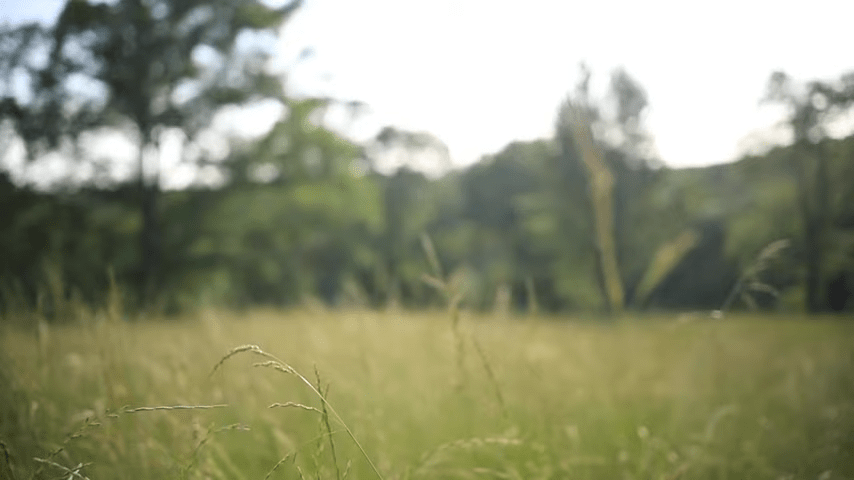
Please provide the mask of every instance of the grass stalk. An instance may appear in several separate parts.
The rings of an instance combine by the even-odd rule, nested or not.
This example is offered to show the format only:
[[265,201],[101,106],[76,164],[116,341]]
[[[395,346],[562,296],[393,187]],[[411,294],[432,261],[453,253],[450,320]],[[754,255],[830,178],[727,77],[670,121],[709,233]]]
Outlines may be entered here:
[[[336,473],[336,479],[341,480],[341,474],[338,465],[334,442],[332,431],[329,421],[329,415],[326,407],[326,403],[321,403],[322,409],[322,417],[321,415],[322,422],[328,434],[328,439],[330,446],[330,450]],[[325,392],[323,390],[320,375],[316,365],[315,364],[314,369],[317,385],[317,390],[322,393],[323,393],[324,397],[328,397],[329,386],[327,385]]]
[[199,453],[202,448],[214,434],[226,431],[234,430],[249,431],[249,426],[238,423],[236,424],[226,425],[216,429],[208,428],[204,435],[194,448],[189,461],[182,469],[182,478],[188,478],[189,472],[198,465]]
[[267,358],[272,361],[256,364],[253,366],[268,367],[286,373],[294,375],[303,383],[320,399],[322,403],[342,426],[364,457],[378,478],[383,480],[384,478],[362,445],[347,424],[325,397],[308,379],[287,363],[273,355],[263,350],[258,345],[245,345],[236,347],[227,353],[213,368],[211,375],[228,359],[240,353],[247,352]]
[[190,410],[205,410],[229,407],[225,404],[219,404],[217,405],[183,405],[161,406],[155,406],[137,407],[133,408],[125,407],[120,410],[120,413],[132,413],[156,411]]
[[421,237],[423,249],[433,271],[433,275],[423,274],[422,279],[425,283],[440,292],[444,300],[451,319],[451,329],[455,340],[456,356],[459,378],[457,383],[460,387],[466,383],[467,379],[464,362],[465,358],[465,339],[460,330],[460,306],[465,296],[464,292],[459,288],[458,282],[454,282],[452,278],[448,278],[444,275],[434,246],[429,236],[425,233]]
[[68,479],[70,480],[74,478],[77,478],[81,480],[89,480],[89,478],[82,474],[81,470],[87,466],[92,465],[91,463],[80,463],[71,469],[62,465],[51,460],[43,459],[37,457],[33,459],[38,462],[55,468],[60,470],[69,475]]
[[[324,433],[304,443],[297,448],[288,453],[277,462],[264,478],[264,480],[269,480],[277,469],[291,458],[295,463],[296,456],[299,452],[308,446],[320,440],[327,435],[332,435],[341,432],[337,430],[330,433]],[[349,470],[350,463],[348,460],[348,465],[343,476],[344,478],[347,474],[347,470]]]
[[779,292],[774,288],[766,284],[760,280],[761,273],[768,269],[771,263],[782,255],[782,254],[791,244],[790,239],[782,239],[770,243],[764,247],[750,265],[743,271],[718,311],[721,315],[727,312],[735,302],[739,295],[750,307],[755,309],[755,302],[749,294],[750,291],[759,291],[767,293],[775,297],[779,296]]
[[502,416],[505,420],[509,420],[509,416],[503,394],[499,383],[490,362],[478,340],[473,337],[472,342],[486,372],[488,379],[492,385],[496,399],[500,409]]
[[45,467],[51,464],[58,455],[65,450],[69,443],[75,439],[83,437],[88,429],[101,426],[101,422],[96,422],[93,417],[87,417],[79,428],[70,434],[66,436],[61,445],[50,451],[44,459],[35,459],[41,464],[33,473],[30,478],[32,479],[39,478],[39,475],[43,472]]

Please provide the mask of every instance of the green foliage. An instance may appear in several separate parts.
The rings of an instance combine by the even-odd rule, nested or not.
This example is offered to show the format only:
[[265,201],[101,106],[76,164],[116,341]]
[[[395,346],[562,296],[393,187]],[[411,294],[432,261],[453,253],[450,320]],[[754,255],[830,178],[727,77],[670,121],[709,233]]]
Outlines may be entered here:
[[[298,0],[274,9],[253,1],[222,2],[124,0],[107,4],[76,0],[69,0],[55,24],[48,29],[32,26],[0,30],[0,42],[14,51],[10,61],[0,62],[0,77],[22,76],[32,84],[28,92],[3,92],[0,122],[9,121],[13,127],[10,135],[24,140],[31,158],[59,150],[66,154],[77,149],[84,134],[111,127],[134,139],[138,146],[137,171],[138,193],[135,198],[142,220],[138,230],[140,244],[136,276],[137,289],[144,305],[176,279],[163,277],[168,267],[161,227],[159,166],[145,160],[149,153],[159,151],[162,132],[177,127],[193,142],[199,131],[209,126],[213,117],[224,104],[240,104],[268,96],[282,97],[281,82],[262,68],[270,53],[256,48],[237,48],[239,35],[250,32],[269,31],[281,25],[300,4]],[[214,51],[215,60],[199,60],[199,56]]]
[[834,220],[841,213],[834,201],[840,195],[847,198],[850,187],[839,187],[832,177],[839,156],[846,157],[844,151],[834,150],[826,139],[826,130],[831,123],[848,115],[854,102],[854,74],[848,72],[833,82],[814,80],[802,86],[782,72],[775,72],[769,79],[765,101],[783,105],[788,111],[788,122],[793,134],[793,144],[787,153],[787,162],[797,188],[797,209],[801,222],[802,262],[804,270],[805,304],[809,311],[816,312],[839,308],[832,306],[841,303],[833,297],[850,296],[850,287],[831,294],[828,282],[828,258],[832,255],[829,249],[833,243],[830,238],[838,237]]
[[[355,148],[320,147],[320,159],[331,167],[316,176],[305,174],[263,182],[247,178],[215,189],[191,189],[163,194],[161,220],[164,292],[157,308],[178,310],[213,304],[244,306],[255,304],[294,305],[315,297],[330,305],[383,306],[396,294],[400,303],[413,307],[437,304],[437,293],[423,283],[422,274],[432,271],[421,246],[422,233],[430,234],[443,272],[466,271],[469,308],[490,309],[500,288],[509,288],[511,308],[524,311],[533,302],[546,310],[602,308],[585,203],[570,201],[550,174],[555,148],[552,142],[517,143],[481,165],[434,181],[406,169],[390,177],[375,174],[355,175],[345,166],[357,160]],[[631,188],[616,187],[628,196],[616,198],[618,250],[627,297],[634,308],[720,308],[741,272],[762,248],[776,238],[792,238],[792,247],[761,279],[789,300],[786,291],[799,289],[804,275],[799,260],[804,248],[797,235],[801,224],[788,206],[796,194],[791,178],[778,162],[786,153],[781,149],[728,166],[683,171],[659,170]],[[50,291],[43,264],[59,265],[65,297],[97,304],[108,286],[109,270],[128,291],[127,301],[133,304],[140,252],[135,238],[143,221],[134,206],[133,188],[121,187],[110,191],[91,189],[61,194],[37,193],[7,182],[1,191],[6,235],[0,237],[4,307],[20,301],[34,306],[40,293]],[[829,278],[851,270],[852,248],[847,203],[836,199],[832,235],[827,236],[826,265]],[[840,153],[831,163],[839,195],[846,191],[848,141],[828,141],[827,150]],[[665,262],[660,255],[686,230],[697,232],[695,247],[686,250],[689,241]],[[774,306],[775,298],[767,296],[759,305]],[[333,138],[321,132],[314,139]]]
[[[52,319],[62,319],[62,305],[100,302],[113,279],[126,290],[125,301],[143,310],[178,312],[216,305],[244,308],[252,305],[425,308],[441,304],[441,293],[423,282],[425,273],[442,271],[461,285],[467,307],[478,310],[531,311],[650,309],[719,309],[762,247],[779,238],[792,238],[792,247],[751,281],[772,288],[776,295],[757,295],[757,307],[799,308],[791,292],[804,292],[807,308],[853,305],[854,263],[854,139],[824,139],[822,129],[850,106],[851,80],[809,83],[807,91],[825,100],[799,96],[788,76],[773,76],[769,98],[788,104],[799,142],[728,165],[677,170],[660,167],[643,121],[648,99],[640,84],[621,69],[612,73],[609,94],[599,103],[589,95],[589,71],[558,112],[553,138],[511,144],[470,167],[434,178],[415,170],[423,156],[448,167],[448,148],[432,134],[387,127],[361,145],[324,126],[328,110],[345,106],[355,115],[357,105],[327,98],[289,98],[263,65],[270,52],[240,47],[237,38],[253,29],[268,35],[300,5],[293,1],[277,9],[257,2],[220,3],[123,1],[104,5],[73,0],[54,27],[2,27],[0,75],[8,80],[15,70],[33,78],[33,100],[3,90],[0,104],[5,142],[23,137],[34,154],[64,147],[85,132],[108,126],[139,136],[138,184],[100,185],[41,192],[0,179],[0,305],[4,309],[38,308]],[[180,128],[191,148],[222,104],[249,104],[266,96],[281,102],[282,114],[267,134],[254,141],[232,139],[225,160],[199,159],[201,171],[219,173],[219,184],[161,193],[156,171],[144,165],[166,129]],[[89,77],[94,97],[66,91],[74,75]],[[425,259],[422,238],[431,238],[435,259]],[[51,53],[38,62],[39,48]],[[391,169],[389,159],[405,165]]]

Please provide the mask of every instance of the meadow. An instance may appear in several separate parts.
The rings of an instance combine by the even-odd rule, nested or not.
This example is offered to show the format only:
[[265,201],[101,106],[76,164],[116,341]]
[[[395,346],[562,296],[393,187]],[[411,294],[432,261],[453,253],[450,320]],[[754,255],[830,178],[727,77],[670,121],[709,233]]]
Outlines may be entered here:
[[105,311],[62,325],[17,326],[8,321],[0,331],[0,478],[183,479],[349,478],[422,479],[854,479],[854,324],[837,318],[735,316],[716,321],[701,315],[631,316],[617,320],[574,318],[504,318],[464,314],[456,328],[446,313],[330,312],[255,310],[241,314],[209,309],[183,318],[126,321]]

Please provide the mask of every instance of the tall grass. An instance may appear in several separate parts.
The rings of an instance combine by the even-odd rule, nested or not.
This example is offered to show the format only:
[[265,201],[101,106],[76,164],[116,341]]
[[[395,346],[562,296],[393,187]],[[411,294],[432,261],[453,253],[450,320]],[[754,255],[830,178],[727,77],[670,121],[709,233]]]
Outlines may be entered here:
[[[458,331],[474,345],[461,360],[469,373],[464,388],[454,388],[458,370],[455,337],[444,314],[313,313],[259,310],[240,316],[212,310],[183,318],[130,323],[98,314],[37,333],[37,329],[2,328],[0,383],[0,476],[22,480],[31,478],[152,479],[376,478],[417,479],[450,478],[680,478],[703,479],[854,478],[854,325],[831,319],[729,317],[722,322],[682,322],[666,317],[629,318],[606,324],[543,318],[535,323],[494,322],[491,318],[460,314]],[[220,363],[235,344],[264,346],[241,350]],[[316,367],[324,376],[311,381],[300,373]]]
[[[351,430],[332,406],[327,399],[320,381],[320,376],[315,366],[315,372],[318,383],[316,387],[293,367],[269,353],[264,351],[256,345],[244,345],[233,349],[224,356],[214,367],[214,371],[230,358],[235,355],[246,352],[255,354],[268,359],[268,361],[254,364],[253,366],[272,368],[277,371],[295,376],[306,385],[311,392],[315,394],[321,402],[322,411],[297,404],[290,404],[304,409],[317,411],[322,414],[323,422],[330,439],[330,449],[337,476],[340,478],[335,453],[334,444],[331,440],[332,433],[328,418],[328,412],[331,412],[347,433],[363,455],[370,466],[378,477],[382,479],[382,475],[371,460],[369,456]],[[272,406],[287,406],[287,404],[276,403]]]

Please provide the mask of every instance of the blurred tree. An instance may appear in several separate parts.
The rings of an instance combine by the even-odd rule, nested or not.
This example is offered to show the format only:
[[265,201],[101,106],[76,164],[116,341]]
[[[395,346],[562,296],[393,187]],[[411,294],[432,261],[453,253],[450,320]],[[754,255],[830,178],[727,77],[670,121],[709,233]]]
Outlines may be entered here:
[[106,3],[69,0],[54,26],[47,29],[33,25],[0,31],[0,45],[12,52],[0,66],[3,77],[25,78],[31,83],[28,92],[3,92],[1,115],[14,123],[17,132],[27,143],[31,157],[79,140],[82,134],[107,126],[122,129],[135,139],[138,148],[137,161],[138,200],[142,218],[140,233],[141,264],[139,282],[144,296],[151,296],[160,285],[161,239],[158,204],[160,195],[158,152],[160,137],[168,128],[179,128],[191,139],[211,122],[213,116],[224,104],[239,104],[268,97],[282,98],[282,81],[266,72],[265,61],[270,52],[253,44],[261,32],[273,33],[301,3],[295,0],[275,9],[255,0],[200,2],[196,0],[122,0]]
[[611,73],[609,97],[615,108],[610,121],[616,134],[612,145],[628,156],[627,161],[634,166],[652,161],[656,156],[653,138],[645,129],[643,118],[646,110],[649,105],[646,92],[638,82],[623,68],[619,68]]
[[366,148],[366,153],[374,168],[380,171],[393,171],[403,167],[432,173],[448,171],[451,165],[448,147],[438,138],[428,132],[415,132],[390,126],[386,126],[378,133]]
[[385,259],[383,272],[387,303],[394,305],[414,296],[416,291],[423,291],[421,276],[425,271],[426,263],[422,261],[421,237],[436,214],[435,203],[430,197],[429,180],[422,171],[436,172],[449,169],[450,163],[448,148],[441,140],[429,133],[410,131],[390,126],[382,128],[364,150],[365,157],[374,172],[386,171],[386,176],[375,176],[383,191],[384,233],[380,248]]
[[220,164],[229,180],[219,191],[202,222],[210,235],[205,241],[207,250],[220,253],[216,269],[227,286],[217,295],[226,295],[229,303],[244,305],[260,303],[282,305],[296,303],[314,296],[330,305],[342,304],[342,293],[373,303],[377,299],[372,283],[375,264],[380,263],[373,245],[383,231],[383,210],[379,182],[362,171],[359,147],[322,126],[322,114],[330,101],[326,99],[286,99],[283,115],[269,133],[258,141],[246,145]]
[[5,173],[0,172],[0,311],[16,306],[27,308],[37,307],[49,318],[56,320],[68,320],[63,307],[70,298],[96,305],[103,304],[103,293],[109,288],[108,267],[123,270],[138,262],[136,250],[121,249],[132,238],[135,218],[127,216],[128,209],[120,200],[125,192],[119,190],[84,190],[68,194],[38,192],[15,185]]
[[526,306],[535,300],[526,296],[525,281],[540,274],[543,266],[538,260],[534,244],[525,232],[526,209],[519,200],[535,194],[541,189],[543,179],[543,164],[549,151],[549,142],[535,142],[514,142],[495,155],[490,155],[460,175],[460,185],[462,200],[460,215],[469,224],[478,226],[477,231],[469,233],[468,238],[469,255],[464,259],[458,259],[457,265],[466,264],[481,275],[479,303],[484,306],[492,303],[498,289],[510,288],[511,299],[518,306]]
[[854,72],[844,75],[837,82],[812,81],[804,85],[799,85],[783,72],[774,72],[769,79],[765,101],[784,105],[787,109],[788,120],[793,136],[793,145],[789,152],[789,162],[796,181],[798,206],[802,224],[804,262],[806,271],[805,286],[805,305],[810,312],[818,312],[827,309],[826,272],[827,255],[834,217],[831,200],[835,193],[831,190],[830,164],[832,155],[823,139],[826,135],[826,128],[829,123],[847,113],[854,100]]
[[407,301],[423,288],[421,277],[426,271],[427,265],[421,249],[420,238],[435,215],[434,204],[429,196],[429,180],[422,174],[404,166],[388,177],[375,177],[382,189],[384,220],[384,234],[379,246],[385,260],[386,300],[393,305]]

